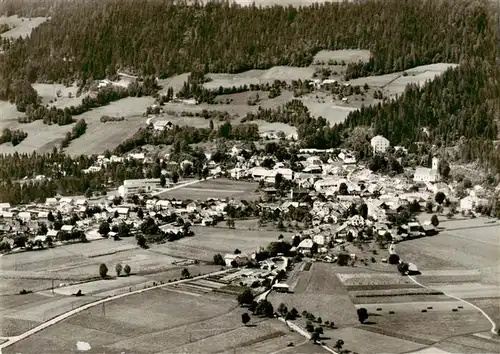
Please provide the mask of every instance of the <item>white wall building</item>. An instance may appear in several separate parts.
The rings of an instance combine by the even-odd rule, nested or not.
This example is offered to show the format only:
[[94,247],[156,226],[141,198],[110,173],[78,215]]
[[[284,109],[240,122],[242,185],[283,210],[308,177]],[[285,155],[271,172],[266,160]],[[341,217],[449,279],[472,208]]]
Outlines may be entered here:
[[432,160],[432,166],[430,169],[421,167],[416,169],[413,180],[415,181],[413,182],[438,182],[440,178],[439,171],[438,173],[439,160],[436,156]]
[[390,143],[389,140],[379,134],[371,139],[371,144],[372,148],[375,153],[383,153],[390,147]]
[[160,179],[156,178],[157,179],[142,179],[124,180],[123,185],[118,188],[119,195],[125,198],[129,195],[135,194],[151,192],[160,185]]

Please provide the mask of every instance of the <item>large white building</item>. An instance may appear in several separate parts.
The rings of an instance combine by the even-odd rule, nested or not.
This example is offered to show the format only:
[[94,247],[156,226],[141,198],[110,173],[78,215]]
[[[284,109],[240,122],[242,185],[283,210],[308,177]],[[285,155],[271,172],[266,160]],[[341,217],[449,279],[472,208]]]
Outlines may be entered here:
[[143,193],[147,193],[152,191],[156,188],[160,186],[160,178],[155,178],[151,179],[140,179],[124,180],[123,185],[118,188],[119,195],[125,198],[129,195]]
[[435,156],[432,160],[432,167],[430,168],[425,168],[421,167],[416,169],[413,180],[415,181],[413,182],[438,182],[440,177],[438,170],[439,163],[439,159]]
[[380,135],[377,135],[371,139],[371,144],[372,148],[375,153],[384,153],[390,146],[390,141],[384,137]]

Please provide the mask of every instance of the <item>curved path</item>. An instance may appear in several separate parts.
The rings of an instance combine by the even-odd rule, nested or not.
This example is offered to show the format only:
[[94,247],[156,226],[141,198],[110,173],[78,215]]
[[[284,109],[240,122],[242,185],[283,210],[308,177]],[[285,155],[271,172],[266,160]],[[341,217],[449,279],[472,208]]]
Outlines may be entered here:
[[8,337],[3,337],[3,339],[7,339],[7,342],[0,344],[0,354],[2,349],[10,346],[32,335],[41,331],[66,319],[72,316],[88,309],[99,305],[108,302],[128,296],[137,294],[151,290],[191,281],[204,278],[215,275],[224,274],[232,269],[228,269],[190,278],[159,285],[126,293],[116,295],[86,304],[57,316],[28,331],[16,336]]
[[[445,293],[443,292],[444,295],[469,305],[476,309],[492,324],[491,333],[496,334],[498,334],[496,330],[496,325],[494,321],[486,314],[487,313],[477,306],[465,300],[450,294]],[[422,287],[431,290],[435,290],[430,287],[422,284],[412,277],[412,276],[408,275],[409,278],[416,284]]]

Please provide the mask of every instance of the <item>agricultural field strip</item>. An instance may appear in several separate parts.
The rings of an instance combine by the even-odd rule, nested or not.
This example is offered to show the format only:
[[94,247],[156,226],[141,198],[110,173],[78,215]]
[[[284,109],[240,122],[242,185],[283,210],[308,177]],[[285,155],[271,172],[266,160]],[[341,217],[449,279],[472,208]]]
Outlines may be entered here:
[[[152,194],[152,197],[158,196],[166,192],[167,192],[185,187],[198,183],[202,182],[204,180],[193,180],[195,181],[191,181],[184,184],[178,185],[164,189],[158,192]],[[210,180],[215,178],[214,176],[210,176],[205,179],[206,180]]]
[[193,187],[194,188],[185,187],[184,190],[190,192],[188,191],[201,192],[220,193],[243,193],[246,191],[242,190],[235,190],[231,189],[227,190],[221,189],[209,189]]
[[189,279],[181,280],[167,284],[163,284],[144,289],[142,289],[132,292],[121,294],[86,304],[67,312],[55,317],[52,319],[20,335],[11,337],[9,338],[8,342],[0,344],[0,349],[8,347],[26,338],[66,319],[78,313],[101,304],[128,296],[145,292],[154,289],[158,289],[172,285],[186,282],[211,276],[211,275],[224,274],[229,270],[224,270]]
[[[487,313],[477,306],[467,301],[453,295],[444,293],[444,295],[469,305],[480,311],[483,316],[490,322],[492,326],[491,331],[492,333],[497,334],[496,329],[496,325],[494,321],[486,314]],[[409,274],[408,277],[409,278],[415,283],[419,285],[424,288],[431,289],[433,289],[427,286],[420,283],[411,276]]]

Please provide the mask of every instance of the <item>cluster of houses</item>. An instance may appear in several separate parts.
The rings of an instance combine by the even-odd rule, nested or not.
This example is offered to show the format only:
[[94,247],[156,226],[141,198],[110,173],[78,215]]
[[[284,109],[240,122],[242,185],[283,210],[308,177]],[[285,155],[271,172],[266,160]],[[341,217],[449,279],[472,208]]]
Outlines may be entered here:
[[[314,228],[311,239],[305,236],[306,230],[300,235],[304,242],[298,247],[302,252],[311,247],[311,243],[321,251],[326,249],[326,245],[337,242],[349,234],[355,238],[368,227],[378,234],[390,234],[396,241],[400,235],[416,235],[415,226],[421,234],[432,231],[428,225],[407,225],[407,230],[391,230],[387,217],[404,210],[409,203],[417,202],[423,207],[440,192],[444,193],[447,200],[457,205],[457,211],[473,213],[478,206],[487,205],[489,201],[488,192],[479,186],[468,189],[468,195],[457,198],[457,184],[440,182],[439,169],[439,158],[433,158],[431,168],[417,168],[413,179],[380,175],[357,163],[354,153],[347,150],[299,149],[298,161],[292,169],[288,162],[278,162],[274,156],[244,154],[241,148],[234,146],[228,152],[236,162],[235,168],[225,171],[207,154],[206,166],[214,177],[225,175],[229,178],[262,182],[268,187],[263,189],[263,198],[259,204],[261,210],[279,211],[286,214],[292,207],[297,208],[304,206],[299,197],[310,196],[314,202],[306,206]],[[114,224],[126,221],[137,227],[141,221],[136,214],[138,206],[134,204],[113,205],[114,196],[100,201],[68,197],[48,198],[45,203],[17,206],[13,207],[4,203],[0,205],[0,230],[5,236],[9,233],[23,233],[54,238],[63,233],[84,232],[88,238],[99,237],[96,233],[99,223],[112,217]],[[145,215],[158,216],[163,220],[175,215],[192,224],[210,226],[226,218],[225,208],[230,204],[235,208],[244,207],[240,202],[214,199],[188,202],[171,200],[163,200],[156,198],[163,190],[160,178],[125,180],[118,190],[118,194],[123,200],[130,201],[131,196],[140,196]],[[98,156],[95,165],[90,167],[88,172],[97,171],[112,163],[121,163],[127,160],[133,160],[142,164],[155,163],[152,158],[141,152],[120,156]],[[77,216],[76,221],[57,230],[49,228],[45,234],[39,233],[40,223],[46,223],[50,213],[61,215],[63,220]],[[283,196],[275,198],[276,190],[274,186],[279,175],[282,180],[293,181],[296,186]],[[381,136],[375,136],[371,142],[374,152],[383,153],[390,147],[389,141]],[[367,210],[366,218],[356,215],[346,219],[344,214],[353,205],[366,204]],[[166,223],[162,227],[174,233],[177,226]],[[186,160],[176,164],[183,168],[193,162]],[[100,212],[87,212],[96,207]],[[169,159],[167,154],[163,158],[170,163]],[[167,180],[167,187],[173,184]]]

